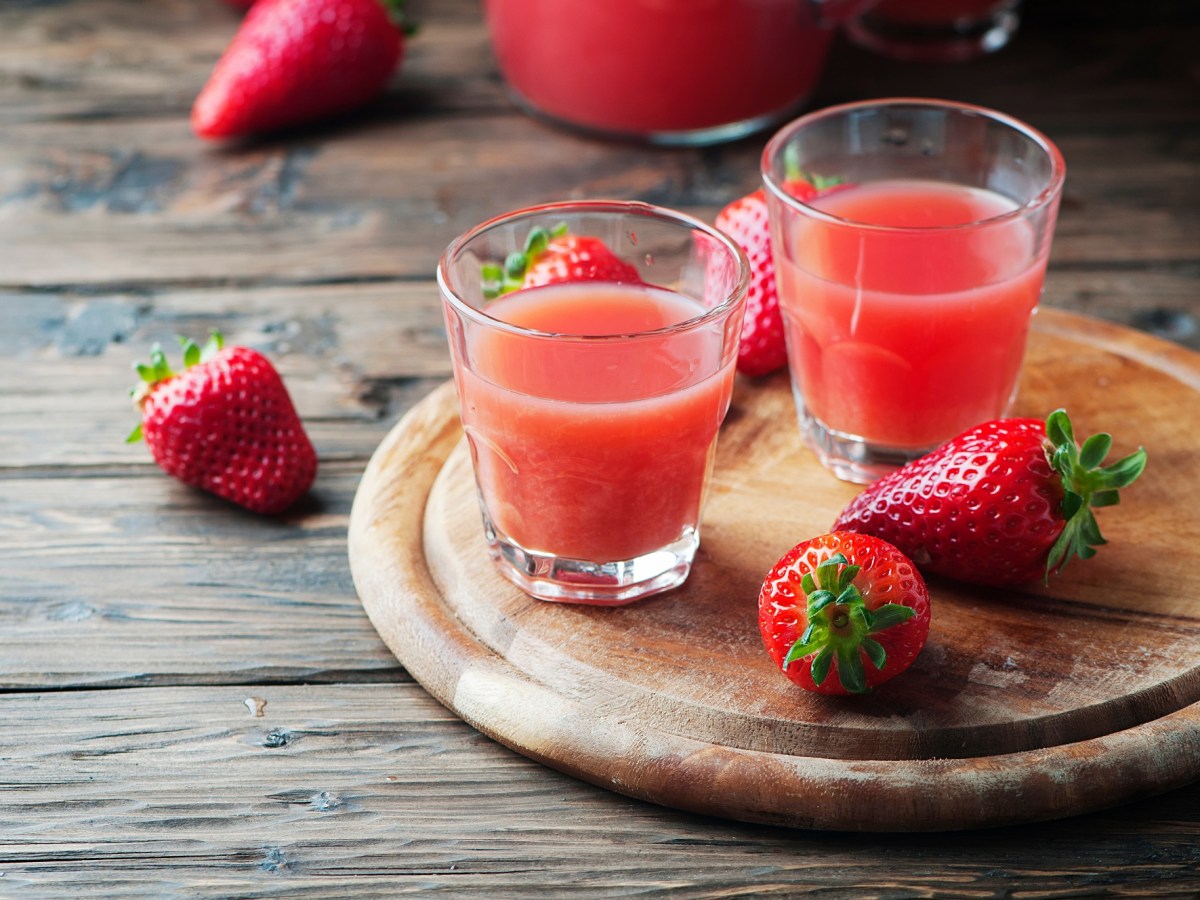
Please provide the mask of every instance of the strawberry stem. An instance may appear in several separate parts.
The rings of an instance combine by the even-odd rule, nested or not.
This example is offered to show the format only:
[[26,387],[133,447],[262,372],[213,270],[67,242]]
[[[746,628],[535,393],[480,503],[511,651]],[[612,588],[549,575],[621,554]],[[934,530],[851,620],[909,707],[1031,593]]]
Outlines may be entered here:
[[1043,581],[1047,584],[1051,573],[1061,571],[1073,556],[1086,560],[1096,554],[1096,547],[1106,543],[1092,509],[1119,504],[1119,490],[1133,483],[1143,473],[1147,459],[1144,447],[1107,466],[1100,465],[1111,450],[1112,438],[1108,433],[1099,433],[1086,439],[1081,446],[1076,443],[1071,422],[1065,410],[1057,409],[1046,419],[1047,457],[1052,467],[1061,476],[1064,490],[1060,511],[1065,523],[1062,531],[1048,554]]
[[839,682],[848,693],[867,693],[866,672],[862,659],[863,653],[877,670],[885,668],[887,656],[885,648],[871,637],[913,617],[915,610],[900,604],[884,604],[873,610],[868,609],[861,593],[853,581],[861,570],[860,566],[850,564],[845,555],[838,552],[817,566],[815,579],[813,573],[806,573],[800,582],[807,599],[807,627],[783,659],[783,669],[794,661],[815,655],[810,668],[810,674],[815,684],[822,685],[836,657]]
[[[156,385],[178,374],[170,366],[160,344],[157,344],[152,345],[149,364],[137,363],[133,366],[141,380],[130,390],[134,405],[138,410]],[[202,349],[190,339],[182,337],[177,338],[183,350],[184,369],[209,360],[223,348],[223,336],[215,329]],[[143,439],[142,426],[140,422],[126,438],[126,443],[134,443]]]
[[841,175],[829,176],[822,176],[806,171],[799,162],[798,147],[794,144],[789,144],[784,151],[784,170],[785,180],[789,182],[802,181],[810,185],[819,193],[845,183],[846,179]]
[[568,226],[564,221],[549,229],[542,226],[535,226],[527,235],[523,250],[510,253],[502,264],[486,263],[481,266],[482,293],[485,299],[493,299],[516,290],[522,286],[527,272],[547,249],[551,241],[568,233]]

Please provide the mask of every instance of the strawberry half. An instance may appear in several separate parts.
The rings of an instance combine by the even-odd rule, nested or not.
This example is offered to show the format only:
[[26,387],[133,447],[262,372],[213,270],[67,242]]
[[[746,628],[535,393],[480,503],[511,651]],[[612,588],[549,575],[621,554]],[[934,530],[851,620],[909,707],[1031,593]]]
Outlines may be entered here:
[[200,138],[219,139],[267,132],[355,109],[379,94],[403,58],[405,26],[396,22],[381,0],[258,0],[252,7],[194,103],[191,118],[193,130]]
[[928,592],[923,579],[911,561],[895,547],[872,536],[834,532],[802,542],[784,555],[767,575],[759,595],[759,624],[765,647],[776,664],[790,680],[808,690],[828,694],[862,694],[900,674],[912,664],[927,640],[931,611]]
[[494,263],[484,265],[481,270],[484,296],[490,298],[519,289],[566,282],[599,281],[639,284],[643,283],[636,268],[619,257],[599,238],[571,234],[564,222],[551,229],[536,227],[529,232],[523,250],[510,254],[502,266]]
[[1066,411],[1059,409],[1043,421],[1031,418],[1000,419],[980,425],[882,478],[860,493],[840,514],[833,528],[875,535],[896,545],[924,570],[967,582],[1004,586],[1048,578],[1074,557],[1089,559],[1104,541],[1091,508],[1118,504],[1120,490],[1139,478],[1146,465],[1146,452],[1142,448],[1106,467],[1100,466],[1113,444],[1109,434],[1095,434],[1078,446]]
[[142,381],[133,391],[135,405],[141,412],[142,422],[129,437],[130,442],[144,438],[157,464],[167,473],[192,486],[217,495],[253,511],[268,514],[281,512],[307,492],[316,477],[317,457],[280,376],[270,362],[258,352],[244,347],[223,348],[221,336],[215,333],[203,349],[190,340],[183,342],[185,371],[172,372],[160,347],[152,349],[150,365],[137,365]]

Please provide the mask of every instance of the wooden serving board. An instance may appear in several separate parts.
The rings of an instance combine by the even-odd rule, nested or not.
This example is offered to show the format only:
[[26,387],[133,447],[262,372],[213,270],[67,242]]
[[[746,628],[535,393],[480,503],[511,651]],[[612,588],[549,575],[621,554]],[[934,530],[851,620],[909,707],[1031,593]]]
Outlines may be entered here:
[[561,605],[532,600],[498,577],[488,561],[452,384],[445,384],[410,412],[378,448],[359,487],[350,522],[350,560],[358,592],[375,627],[399,660],[432,695],[476,728],[535,760],[612,790],[673,807],[748,821],[841,830],[947,830],[1070,816],[1167,790],[1200,778],[1200,481],[1195,447],[1200,431],[1200,356],[1133,331],[1045,308],[1036,319],[1015,414],[1043,416],[1060,404],[1068,409],[1081,436],[1105,429],[1115,435],[1114,458],[1144,444],[1149,466],[1118,507],[1099,511],[1108,544],[1089,562],[1075,561],[1048,586],[983,590],[931,578],[933,618],[928,644],[909,672],[862,698],[831,698],[805,693],[782,677],[761,647],[755,602],[763,575],[792,544],[825,531],[858,488],[830,477],[800,443],[787,379],[739,383],[721,438],[696,567],[684,587],[619,609]]

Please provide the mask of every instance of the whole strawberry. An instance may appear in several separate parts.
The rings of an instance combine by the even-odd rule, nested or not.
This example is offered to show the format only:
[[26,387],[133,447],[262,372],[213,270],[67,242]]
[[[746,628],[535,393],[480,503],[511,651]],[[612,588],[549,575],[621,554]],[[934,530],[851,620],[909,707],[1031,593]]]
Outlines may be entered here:
[[362,105],[380,93],[403,57],[405,28],[395,22],[381,0],[257,0],[194,103],[191,119],[193,129],[199,137],[217,139],[263,133],[345,112]]
[[482,267],[485,297],[495,297],[518,289],[566,282],[597,281],[640,284],[642,280],[636,268],[619,257],[599,238],[571,234],[564,222],[552,228],[534,227],[528,234],[523,251],[511,253],[502,265],[488,263]]
[[750,263],[751,276],[736,365],[739,372],[752,377],[763,376],[784,367],[787,363],[783,321],[777,298],[775,269],[771,247],[765,192],[760,189],[733,202],[720,211],[714,222],[715,227],[723,231],[743,249]]
[[875,535],[896,545],[925,571],[977,584],[1008,585],[1049,578],[1075,556],[1085,560],[1095,555],[1095,546],[1105,543],[1091,508],[1118,504],[1118,491],[1138,478],[1147,464],[1144,448],[1102,468],[1113,439],[1102,432],[1077,445],[1067,413],[1060,408],[1043,421],[1031,418],[1000,419],[982,424],[877,481],[857,496],[840,514],[833,528]]
[[203,350],[190,340],[183,342],[185,371],[173,373],[160,347],[153,348],[150,365],[136,366],[142,381],[134,390],[134,403],[141,410],[142,422],[129,437],[130,442],[144,438],[157,464],[166,472],[188,484],[217,495],[253,511],[267,514],[280,513],[308,491],[316,476],[317,458],[284,384],[272,364],[258,352],[244,347],[223,348],[220,334],[214,334]]
[[[743,249],[750,263],[751,275],[737,361],[737,371],[751,377],[765,376],[787,365],[784,323],[779,305],[765,191],[761,188],[724,206],[713,223]],[[839,185],[839,181],[831,179],[813,182],[804,177],[795,177],[785,184],[788,193],[800,200],[809,200]]]
[[931,611],[926,585],[914,565],[895,547],[872,536],[834,532],[798,544],[777,562],[765,579],[759,597],[759,623],[764,644],[770,656],[790,680],[808,690],[829,694],[863,694],[910,667],[927,640]]

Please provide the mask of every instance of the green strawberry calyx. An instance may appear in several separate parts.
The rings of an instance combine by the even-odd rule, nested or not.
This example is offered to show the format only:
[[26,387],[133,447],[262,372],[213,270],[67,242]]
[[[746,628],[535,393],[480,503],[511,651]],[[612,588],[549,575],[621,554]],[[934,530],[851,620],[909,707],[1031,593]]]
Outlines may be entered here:
[[873,610],[867,608],[865,600],[853,581],[861,570],[860,566],[850,564],[846,556],[840,552],[832,555],[816,568],[816,578],[810,571],[800,580],[807,599],[807,627],[783,659],[783,669],[794,661],[813,656],[810,673],[814,683],[822,685],[836,656],[838,677],[842,687],[849,693],[867,693],[866,672],[862,658],[864,653],[877,670],[883,670],[887,660],[886,649],[872,637],[913,617],[916,611],[902,604],[890,603],[881,605]]
[[784,155],[785,183],[789,184],[803,183],[809,186],[819,194],[847,183],[842,175],[824,176],[805,170],[800,164],[798,147],[794,144],[790,144],[785,148]]
[[1133,483],[1143,473],[1147,459],[1146,450],[1141,448],[1107,466],[1100,465],[1111,450],[1112,438],[1108,433],[1098,433],[1088,438],[1080,445],[1076,443],[1071,422],[1065,410],[1057,409],[1046,419],[1047,457],[1053,469],[1061,476],[1064,492],[1059,512],[1066,524],[1048,553],[1044,577],[1046,583],[1051,573],[1060,571],[1072,557],[1087,559],[1095,555],[1097,546],[1106,544],[1091,508],[1116,505],[1120,501],[1119,490]]
[[534,227],[527,236],[523,250],[510,253],[502,263],[486,263],[481,266],[482,290],[485,299],[493,299],[518,289],[522,286],[526,273],[536,262],[547,249],[551,241],[568,234],[568,225],[562,222],[549,229],[541,226]]
[[[179,374],[172,369],[160,344],[154,344],[151,349],[150,364],[138,363],[133,366],[141,380],[130,390],[135,407],[140,409],[145,400],[157,385]],[[213,331],[205,345],[201,347],[189,338],[178,337],[183,353],[184,370],[208,361],[223,349],[223,338],[219,331]],[[143,438],[142,426],[140,422],[126,439],[126,443],[136,443]]]

